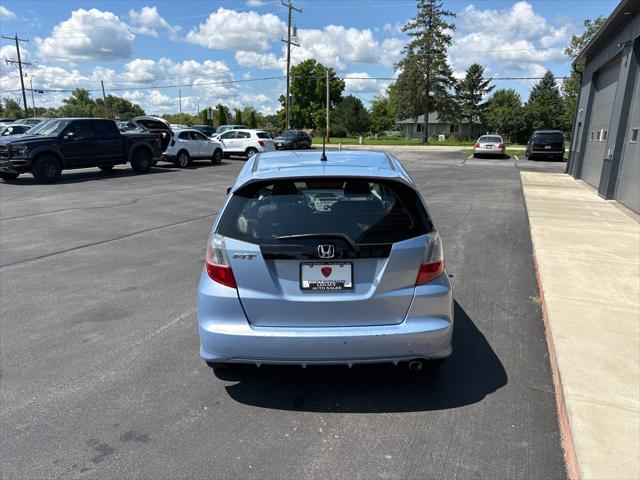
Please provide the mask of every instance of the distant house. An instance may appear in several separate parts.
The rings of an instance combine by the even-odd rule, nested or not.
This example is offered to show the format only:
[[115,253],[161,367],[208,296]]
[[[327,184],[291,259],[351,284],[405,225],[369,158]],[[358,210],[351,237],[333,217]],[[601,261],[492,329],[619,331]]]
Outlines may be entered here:
[[[429,114],[428,136],[432,137],[444,134],[447,139],[452,136],[459,137],[468,137],[475,138],[484,133],[485,129],[478,119],[474,119],[471,126],[471,133],[469,136],[469,125],[465,123],[446,121],[440,119],[437,112],[433,112]],[[408,118],[397,122],[399,129],[405,138],[422,139],[425,126],[424,115],[419,115],[418,117]]]

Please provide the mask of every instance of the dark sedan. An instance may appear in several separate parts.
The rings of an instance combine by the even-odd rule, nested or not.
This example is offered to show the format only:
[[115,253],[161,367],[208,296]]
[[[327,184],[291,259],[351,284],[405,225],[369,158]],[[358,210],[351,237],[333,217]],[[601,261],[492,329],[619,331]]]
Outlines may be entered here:
[[306,132],[302,131],[291,130],[282,133],[275,138],[274,141],[276,149],[286,150],[305,149],[311,148],[312,140],[310,136]]

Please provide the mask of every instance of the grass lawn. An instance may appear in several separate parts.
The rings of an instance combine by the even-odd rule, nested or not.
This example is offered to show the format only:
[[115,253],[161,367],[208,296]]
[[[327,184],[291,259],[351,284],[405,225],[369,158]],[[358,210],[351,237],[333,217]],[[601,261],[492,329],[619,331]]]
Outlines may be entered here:
[[[363,145],[422,145],[422,141],[418,139],[406,139],[402,137],[384,137],[382,136],[377,138],[371,137],[365,137],[363,140]],[[452,139],[448,139],[441,141],[431,139],[428,145],[435,146],[449,146],[472,147],[475,143],[475,141],[468,141]],[[333,137],[329,140],[331,145],[336,145],[341,142],[344,145],[356,145],[360,143],[358,137],[349,137],[341,138]],[[313,145],[322,145],[323,137],[313,137]],[[509,147],[525,147],[525,145],[514,144]]]

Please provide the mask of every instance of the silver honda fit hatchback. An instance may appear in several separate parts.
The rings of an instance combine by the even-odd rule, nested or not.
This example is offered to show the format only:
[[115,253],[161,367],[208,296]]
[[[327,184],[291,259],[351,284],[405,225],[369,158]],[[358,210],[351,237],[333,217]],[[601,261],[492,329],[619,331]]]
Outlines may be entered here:
[[250,158],[230,190],[211,231],[198,293],[198,321],[201,357],[213,368],[229,363],[274,364],[352,364],[408,361],[420,368],[424,359],[439,364],[452,353],[453,293],[444,266],[442,243],[425,203],[405,169],[396,158],[384,152],[352,151],[329,152],[323,161],[319,152],[269,152]]

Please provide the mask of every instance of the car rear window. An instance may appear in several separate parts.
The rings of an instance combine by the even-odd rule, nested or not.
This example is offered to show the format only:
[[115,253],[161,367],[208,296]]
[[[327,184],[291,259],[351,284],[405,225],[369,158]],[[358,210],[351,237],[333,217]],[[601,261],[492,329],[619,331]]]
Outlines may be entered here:
[[496,136],[481,136],[479,140],[480,143],[502,143],[502,139],[500,137]]
[[270,139],[271,137],[271,135],[267,132],[257,132],[257,134],[258,138],[265,139]]
[[243,241],[258,244],[276,244],[290,236],[320,234],[337,234],[345,236],[357,244],[367,244],[394,243],[431,232],[434,228],[417,193],[410,187],[398,182],[372,179],[309,178],[263,182],[250,185],[234,193],[221,218],[217,228],[219,234]]
[[559,143],[565,141],[561,133],[535,133],[534,136],[534,141],[538,142]]

